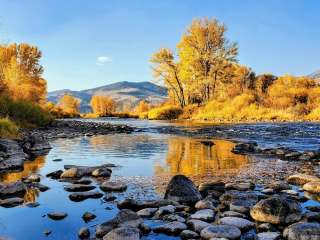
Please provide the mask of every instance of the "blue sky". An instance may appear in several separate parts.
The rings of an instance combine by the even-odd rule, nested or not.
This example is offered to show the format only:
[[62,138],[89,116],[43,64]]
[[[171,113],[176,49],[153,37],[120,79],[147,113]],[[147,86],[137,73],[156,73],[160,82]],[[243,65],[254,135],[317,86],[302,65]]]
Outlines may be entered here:
[[144,0],[14,0],[0,0],[0,39],[1,43],[24,42],[37,45],[43,53],[42,63],[45,68],[45,77],[50,91],[65,88],[76,90],[90,88],[119,81],[148,81],[152,79],[149,60],[152,53],[161,47],[175,48],[181,36],[194,17],[216,17],[228,26],[228,38],[239,43],[240,50],[239,59],[240,63],[250,66],[258,73],[271,72],[278,74],[292,74],[299,75],[308,74],[320,68],[320,13],[320,1],[312,0],[165,0],[158,1]]

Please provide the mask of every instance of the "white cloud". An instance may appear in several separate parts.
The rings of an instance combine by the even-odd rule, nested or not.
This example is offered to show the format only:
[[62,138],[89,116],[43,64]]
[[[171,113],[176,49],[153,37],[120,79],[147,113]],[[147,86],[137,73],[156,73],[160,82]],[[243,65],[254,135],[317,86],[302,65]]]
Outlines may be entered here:
[[101,66],[106,64],[107,63],[112,62],[112,59],[110,57],[106,56],[99,56],[96,61],[96,64]]

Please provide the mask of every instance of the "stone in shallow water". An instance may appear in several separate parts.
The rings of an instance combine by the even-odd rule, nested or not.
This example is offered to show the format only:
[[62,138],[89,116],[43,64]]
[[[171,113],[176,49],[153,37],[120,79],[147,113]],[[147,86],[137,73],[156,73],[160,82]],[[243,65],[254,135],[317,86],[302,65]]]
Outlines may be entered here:
[[227,205],[229,205],[231,202],[240,201],[242,200],[246,202],[254,203],[258,202],[258,197],[256,193],[252,191],[246,191],[230,190],[225,193],[220,197],[220,201]]
[[135,211],[137,211],[146,208],[158,208],[164,206],[171,205],[178,206],[179,204],[178,202],[166,199],[157,200],[139,201],[136,200],[131,198],[126,198],[118,203],[117,206],[120,209],[131,209]]
[[138,228],[126,226],[127,227],[121,227],[114,229],[107,234],[103,237],[103,240],[125,240],[139,240],[140,238],[140,233]]
[[222,215],[219,216],[224,217],[237,217],[243,218],[247,217],[243,214],[238,212],[232,211],[226,211],[220,214]]
[[23,204],[24,200],[24,199],[16,197],[12,198],[9,198],[1,200],[0,201],[0,206],[7,208],[15,207]]
[[39,206],[41,205],[37,202],[29,202],[24,205],[31,208],[34,208]]
[[61,176],[63,172],[62,170],[58,170],[56,171],[51,172],[47,174],[46,173],[46,177],[48,177],[54,179],[59,179]]
[[254,220],[262,222],[268,222],[274,224],[288,224],[299,221],[302,216],[302,208],[298,202],[280,197],[272,197],[259,201],[250,211],[250,215]]
[[291,189],[291,187],[288,183],[281,181],[275,181],[273,182],[267,186],[277,192],[279,192],[283,190],[287,190]]
[[47,214],[48,217],[53,220],[61,220],[67,217],[68,214],[63,212],[51,212]]
[[152,230],[156,233],[163,233],[171,235],[176,235],[183,231],[184,230],[188,229],[187,228],[186,224],[177,221],[173,221],[175,222],[172,222],[158,226],[157,226]]
[[207,196],[209,191],[214,191],[223,192],[225,189],[225,183],[220,181],[215,181],[217,182],[201,183],[198,188],[198,189],[203,196]]
[[283,233],[284,237],[285,237],[289,240],[319,240],[320,238],[320,224],[318,223],[295,223],[286,228]]
[[277,232],[263,232],[258,234],[257,235],[257,240],[275,240],[280,239],[281,235]]
[[193,231],[189,230],[183,230],[180,234],[181,239],[185,240],[186,239],[198,239],[200,237],[199,234]]
[[212,225],[203,229],[200,234],[203,239],[208,240],[212,238],[225,238],[230,239],[232,240],[237,239],[241,236],[241,232],[237,227],[229,225]]
[[169,206],[163,206],[159,208],[155,214],[156,217],[158,217],[162,216],[166,214],[171,214],[175,212],[176,208],[176,207],[172,205],[167,205]]
[[78,184],[70,184],[72,185],[68,185],[64,187],[64,190],[70,192],[84,192],[89,191],[95,189],[95,186],[88,185]]
[[24,183],[20,181],[16,181],[18,182],[10,183],[0,183],[0,197],[10,196],[13,195],[17,195],[24,194],[26,191],[26,187]]
[[105,192],[114,191],[125,191],[127,189],[127,185],[121,182],[107,181],[103,182],[100,186],[100,189]]
[[244,191],[250,190],[254,189],[255,185],[252,183],[229,183],[225,185],[225,187],[226,189]]
[[32,182],[34,183],[31,183],[27,185],[28,187],[37,189],[42,192],[44,192],[50,189],[48,186],[42,184],[37,182]]
[[150,217],[152,217],[154,214],[158,209],[159,208],[144,208],[146,209],[142,209],[137,212],[137,214],[141,217],[145,218]]
[[195,204],[195,208],[198,209],[213,209],[214,211],[215,207],[214,204],[215,200],[214,200],[210,197],[206,197],[206,198],[199,201]]
[[187,220],[187,224],[190,228],[192,230],[199,233],[201,232],[201,230],[209,226],[210,226],[212,225],[208,223],[200,220],[192,219],[188,221]]
[[199,191],[197,189],[194,184],[190,179],[183,175],[175,175],[170,181],[167,187],[164,198],[182,203],[190,204],[194,204],[195,203],[201,199],[201,195]]
[[41,176],[38,174],[32,174],[28,176],[25,180],[25,182],[40,182],[40,180]]
[[78,235],[78,237],[81,239],[88,239],[90,236],[90,232],[88,228],[84,227],[83,227],[79,230]]
[[303,185],[303,188],[305,191],[309,191],[308,192],[317,194],[320,193],[320,181],[316,181],[312,182],[309,182]]
[[101,238],[113,229],[119,227],[132,227],[137,228],[142,222],[143,224],[143,219],[134,212],[128,209],[123,209],[112,219],[105,222],[97,226],[96,231],[96,237]]
[[307,183],[310,182],[316,181],[320,181],[320,178],[317,177],[312,175],[302,174],[296,174],[289,176],[287,179],[288,182],[294,184],[302,185]]
[[215,216],[215,212],[211,209],[202,209],[197,211],[189,217],[192,219],[195,219],[204,221],[209,222],[213,221]]
[[112,173],[112,170],[108,168],[97,168],[99,169],[94,169],[96,170],[92,171],[91,175],[94,177],[110,177]]
[[247,201],[241,200],[237,200],[232,202],[231,202],[229,206],[230,210],[233,211],[246,214],[247,213],[249,212],[251,207],[257,202],[253,201]]
[[226,217],[219,219],[219,223],[225,225],[231,225],[236,227],[240,229],[241,230],[246,230],[250,229],[254,227],[254,223],[246,219],[237,217]]
[[78,202],[83,201],[90,198],[95,199],[101,198],[103,195],[103,194],[97,191],[91,191],[93,192],[89,191],[91,192],[85,192],[73,193],[69,195],[69,199],[73,201]]
[[176,214],[168,214],[170,215],[165,215],[163,218],[163,220],[171,222],[176,221],[184,223],[187,221],[182,217]]
[[92,213],[88,212],[86,212],[82,215],[82,219],[86,222],[88,222],[96,218],[96,215]]

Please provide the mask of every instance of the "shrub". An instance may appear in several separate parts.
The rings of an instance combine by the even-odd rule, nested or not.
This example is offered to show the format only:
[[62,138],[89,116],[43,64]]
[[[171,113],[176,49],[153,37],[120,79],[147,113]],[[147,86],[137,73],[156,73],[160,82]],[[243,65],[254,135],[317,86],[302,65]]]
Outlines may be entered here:
[[158,107],[150,110],[148,113],[148,119],[155,120],[168,120],[177,119],[183,112],[181,108],[176,106],[169,105],[165,105],[165,106]]
[[18,133],[19,129],[17,125],[12,121],[7,118],[1,118],[0,121],[0,137],[3,138],[16,138],[18,137]]

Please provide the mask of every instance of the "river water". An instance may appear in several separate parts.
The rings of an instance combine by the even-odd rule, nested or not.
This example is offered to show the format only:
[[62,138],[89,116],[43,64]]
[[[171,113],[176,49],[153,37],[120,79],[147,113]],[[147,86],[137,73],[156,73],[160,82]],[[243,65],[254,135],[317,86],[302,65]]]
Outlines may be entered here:
[[[151,199],[161,197],[166,184],[170,177],[176,174],[184,174],[191,177],[197,184],[206,179],[232,179],[238,176],[246,177],[251,174],[263,174],[267,172],[288,171],[287,166],[279,165],[276,159],[257,159],[256,157],[232,154],[231,150],[235,144],[232,140],[257,141],[260,146],[267,147],[284,146],[299,150],[310,150],[319,149],[320,141],[320,125],[311,123],[281,124],[258,124],[224,125],[192,124],[188,122],[169,122],[136,120],[108,119],[82,120],[86,121],[107,121],[114,124],[127,124],[137,128],[133,134],[124,134],[100,135],[89,137],[82,137],[71,139],[55,139],[50,142],[52,149],[48,155],[38,157],[32,161],[25,163],[24,171],[15,173],[8,173],[1,176],[1,181],[10,182],[16,181],[33,173],[38,173],[42,175],[41,183],[50,187],[47,192],[28,191],[24,198],[26,202],[39,202],[39,206],[35,208],[24,206],[12,208],[0,208],[0,235],[9,239],[77,239],[77,231],[84,226],[89,227],[92,235],[96,225],[112,218],[117,213],[116,202],[126,197],[133,197],[137,199]],[[112,162],[120,167],[113,168],[112,179],[124,181],[130,186],[125,193],[117,193],[113,194],[117,199],[111,203],[102,199],[91,199],[76,203],[69,200],[68,193],[62,188],[68,184],[44,177],[47,173],[61,169],[66,164],[85,165],[94,166]],[[54,221],[45,216],[50,211],[66,212],[69,216],[61,221]],[[98,217],[89,223],[84,222],[81,217],[86,210],[95,213]],[[162,235],[150,235],[149,239],[179,239]],[[48,236],[44,236],[45,229],[53,232]],[[52,161],[61,157],[61,162]],[[206,143],[211,140],[213,144]],[[289,171],[295,171],[291,167]]]

